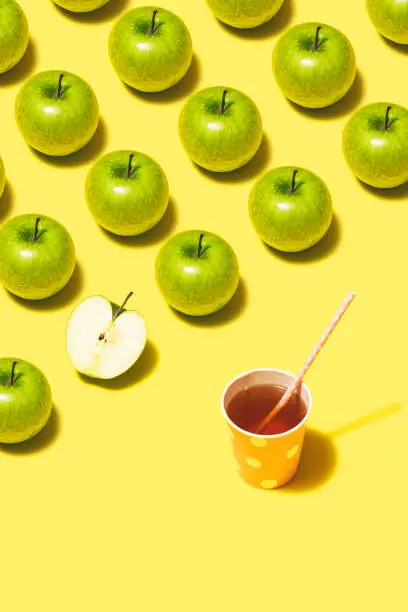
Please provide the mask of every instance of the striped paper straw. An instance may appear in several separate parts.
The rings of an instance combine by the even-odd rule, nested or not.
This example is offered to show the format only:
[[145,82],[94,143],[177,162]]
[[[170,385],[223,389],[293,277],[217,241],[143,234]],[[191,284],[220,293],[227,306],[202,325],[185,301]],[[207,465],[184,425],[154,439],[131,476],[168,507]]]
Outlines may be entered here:
[[287,390],[279,402],[263,420],[256,431],[257,434],[261,434],[270,422],[286,405],[292,398],[294,394],[302,382],[304,377],[332,334],[343,317],[356,296],[355,292],[350,292],[337,312],[332,321],[326,330],[310,355],[306,361],[292,384]]

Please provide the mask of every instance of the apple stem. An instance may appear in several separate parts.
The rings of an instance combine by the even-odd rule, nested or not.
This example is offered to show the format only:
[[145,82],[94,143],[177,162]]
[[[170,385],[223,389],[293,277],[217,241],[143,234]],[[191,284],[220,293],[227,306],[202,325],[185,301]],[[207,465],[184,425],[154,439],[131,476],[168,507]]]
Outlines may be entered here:
[[113,319],[114,322],[122,313],[125,309],[125,307],[130,298],[134,295],[134,293],[132,290],[127,296],[117,312]]
[[[134,293],[131,290],[124,301],[113,318],[112,323],[121,315],[124,310],[127,303]],[[105,340],[106,334],[106,332],[104,332],[99,335],[98,340],[101,341]]]
[[126,177],[129,178],[131,177],[134,172],[134,169],[132,169],[132,162],[134,157],[134,153],[131,153],[129,156],[128,166],[127,168]]
[[197,250],[195,256],[196,258],[200,258],[202,254],[202,244],[204,236],[204,233],[201,233],[199,237],[198,245]]
[[61,98],[62,94],[62,83],[64,76],[64,74],[60,74],[58,82],[57,92],[56,93],[56,97],[57,99]]
[[314,43],[314,50],[318,50],[318,49],[320,45],[319,37],[322,26],[317,26],[315,38]]
[[33,240],[35,243],[38,239],[39,235],[39,223],[41,220],[40,216],[39,218],[38,216],[36,219],[34,231]]
[[291,186],[290,193],[293,194],[295,193],[297,189],[296,182],[296,177],[298,173],[298,171],[296,168],[293,172]]
[[388,106],[386,110],[385,120],[384,125],[384,130],[386,131],[388,130],[390,126],[390,122],[389,117],[392,106]]
[[158,13],[158,10],[155,9],[153,12],[151,24],[149,30],[149,34],[151,34],[151,35],[155,33],[156,25],[156,17]]
[[223,92],[219,114],[222,115],[225,113],[226,107],[226,97],[229,91],[225,90]]
[[13,361],[11,371],[9,384],[11,385],[9,386],[13,386],[15,381],[15,371],[17,363],[16,361]]

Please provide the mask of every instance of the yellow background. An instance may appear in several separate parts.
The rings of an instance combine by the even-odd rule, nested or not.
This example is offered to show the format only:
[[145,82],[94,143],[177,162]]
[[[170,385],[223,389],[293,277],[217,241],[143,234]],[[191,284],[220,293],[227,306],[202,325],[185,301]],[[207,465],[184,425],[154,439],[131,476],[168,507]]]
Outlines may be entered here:
[[[403,187],[391,193],[375,193],[356,183],[341,153],[341,131],[349,113],[361,103],[382,100],[407,105],[407,55],[378,37],[367,17],[363,1],[288,0],[275,21],[253,33],[234,33],[216,22],[203,0],[161,0],[161,5],[178,13],[191,29],[197,59],[183,83],[164,95],[138,95],[122,86],[108,60],[107,41],[113,21],[124,10],[142,3],[116,0],[90,17],[64,15],[48,0],[20,0],[31,27],[31,47],[21,65],[0,79],[0,146],[9,182],[0,206],[1,222],[12,215],[31,212],[51,215],[66,225],[76,242],[79,270],[67,291],[43,304],[28,305],[0,292],[1,354],[29,359],[45,371],[52,386],[57,412],[40,438],[19,448],[0,450],[0,582],[2,611],[13,612],[176,610],[379,610],[404,608],[407,535],[406,471],[407,463],[407,263],[408,191]],[[349,289],[359,294],[348,316],[307,378],[315,399],[300,477],[290,486],[272,493],[253,490],[241,482],[234,467],[228,432],[219,410],[219,395],[230,378],[248,368],[272,366],[296,372]],[[174,231],[193,228],[216,231],[234,246],[240,261],[243,283],[238,296],[226,310],[208,321],[188,322],[169,310],[159,294],[154,279],[154,261],[160,243]],[[298,256],[278,256],[264,248],[247,219],[247,200],[254,178],[273,165],[304,165],[322,176],[332,193],[337,220],[328,238],[312,252]],[[266,142],[255,161],[232,177],[208,176],[192,166],[183,151],[177,133],[178,114],[185,97],[198,87],[217,84],[238,87],[258,103],[264,122]],[[101,153],[121,148],[136,148],[158,159],[168,175],[174,204],[162,224],[143,238],[120,241],[101,232],[92,220],[84,202],[83,185],[89,167]],[[42,159],[26,147],[13,119],[14,99],[23,80],[38,70],[53,68],[75,72],[90,82],[100,100],[102,123],[94,142],[70,160]],[[311,113],[294,108],[280,94],[271,73],[271,53],[279,35],[290,25],[315,19],[340,28],[350,37],[357,55],[360,76],[347,98],[332,109]],[[132,304],[147,318],[149,346],[135,369],[116,382],[95,385],[78,377],[66,356],[64,334],[68,315],[79,300],[97,292],[119,302],[132,289],[136,293]]]

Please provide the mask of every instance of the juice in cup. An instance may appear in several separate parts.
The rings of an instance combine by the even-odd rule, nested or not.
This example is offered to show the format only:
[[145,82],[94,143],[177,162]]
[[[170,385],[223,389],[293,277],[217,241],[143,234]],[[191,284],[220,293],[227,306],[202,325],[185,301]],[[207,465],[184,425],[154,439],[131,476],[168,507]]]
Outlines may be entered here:
[[287,389],[293,382],[295,378],[292,374],[274,369],[258,369],[244,373],[232,380],[226,388],[222,397],[222,410],[231,432],[233,448],[239,471],[244,481],[255,487],[263,489],[272,489],[282,486],[290,481],[297,472],[305,433],[306,422],[312,408],[312,398],[307,386],[302,384],[299,391],[292,399],[269,423],[262,433],[255,433],[264,418],[279,401]]

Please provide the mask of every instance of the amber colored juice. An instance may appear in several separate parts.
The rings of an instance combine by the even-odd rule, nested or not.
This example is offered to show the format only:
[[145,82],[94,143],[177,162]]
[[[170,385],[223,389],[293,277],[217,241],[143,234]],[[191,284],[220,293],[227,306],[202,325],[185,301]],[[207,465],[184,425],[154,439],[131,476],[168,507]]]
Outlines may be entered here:
[[[266,384],[256,385],[243,389],[234,396],[227,407],[227,412],[230,419],[239,427],[251,433],[257,433],[257,429],[264,418],[277,404],[286,391],[285,387]],[[297,392],[290,402],[272,419],[268,425],[261,433],[268,435],[284,433],[297,426],[304,418],[307,412],[307,407]]]

